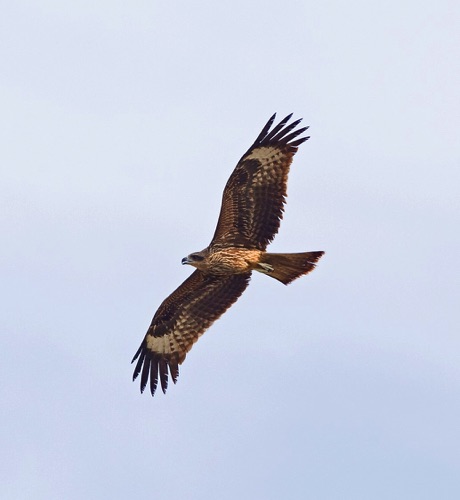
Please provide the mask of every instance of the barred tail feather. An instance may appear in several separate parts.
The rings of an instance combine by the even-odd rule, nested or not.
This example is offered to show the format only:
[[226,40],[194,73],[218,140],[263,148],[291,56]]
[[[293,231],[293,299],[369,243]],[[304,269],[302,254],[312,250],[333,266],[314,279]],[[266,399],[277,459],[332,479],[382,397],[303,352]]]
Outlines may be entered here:
[[301,276],[310,273],[315,267],[315,265],[324,253],[323,251],[314,251],[316,252],[292,253],[264,253],[260,261],[256,270],[276,279],[286,285]]

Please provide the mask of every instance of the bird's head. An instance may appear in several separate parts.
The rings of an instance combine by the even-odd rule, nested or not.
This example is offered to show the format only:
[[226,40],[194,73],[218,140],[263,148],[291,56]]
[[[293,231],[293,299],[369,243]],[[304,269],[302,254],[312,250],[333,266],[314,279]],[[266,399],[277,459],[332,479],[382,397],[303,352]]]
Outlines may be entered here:
[[195,252],[191,254],[190,254],[186,257],[184,257],[181,261],[183,265],[187,264],[193,266],[197,268],[202,268],[205,258],[204,252]]

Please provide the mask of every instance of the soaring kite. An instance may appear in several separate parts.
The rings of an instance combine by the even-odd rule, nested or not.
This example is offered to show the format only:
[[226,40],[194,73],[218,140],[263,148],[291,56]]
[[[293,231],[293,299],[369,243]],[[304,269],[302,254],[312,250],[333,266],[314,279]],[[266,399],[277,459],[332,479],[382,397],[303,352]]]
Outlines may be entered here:
[[301,121],[300,119],[288,125],[292,113],[271,130],[276,114],[266,124],[254,143],[239,161],[224,189],[221,209],[215,233],[209,246],[182,259],[182,264],[187,264],[197,268],[160,306],[155,314],[143,341],[131,362],[137,361],[133,376],[133,381],[141,373],[140,384],[142,393],[150,380],[151,395],[155,393],[159,377],[163,393],[168,387],[168,370],[175,384],[179,374],[179,367],[196,341],[240,296],[249,284],[252,271],[258,271],[287,285],[295,279],[312,271],[324,252],[320,251],[299,253],[269,253],[265,251],[277,232],[283,215],[289,168],[299,145],[310,137],[297,138],[309,127],[295,129]]

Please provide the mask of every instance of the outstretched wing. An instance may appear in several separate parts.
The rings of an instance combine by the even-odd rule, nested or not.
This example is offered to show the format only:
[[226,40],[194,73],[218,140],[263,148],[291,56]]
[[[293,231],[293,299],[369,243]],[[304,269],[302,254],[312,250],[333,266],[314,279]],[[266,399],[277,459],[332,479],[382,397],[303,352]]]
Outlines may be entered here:
[[283,213],[287,186],[287,179],[290,165],[299,145],[310,137],[296,138],[309,127],[294,130],[302,120],[287,124],[293,114],[288,116],[270,131],[275,118],[276,113],[270,119],[249,150],[243,155],[229,179],[224,190],[221,209],[216,229],[210,247],[236,246],[264,250],[277,233]]
[[203,274],[200,270],[195,270],[192,275],[179,286],[170,296],[165,299],[158,309],[143,341],[132,361],[138,359],[133,376],[133,381],[141,373],[141,392],[143,392],[150,376],[150,390],[153,396],[157,387],[159,376],[163,392],[166,392],[168,381],[168,366],[172,379],[175,384],[179,374],[178,365],[184,361],[187,353],[198,339],[238,298],[243,292],[249,283],[250,273],[226,276],[221,277]]

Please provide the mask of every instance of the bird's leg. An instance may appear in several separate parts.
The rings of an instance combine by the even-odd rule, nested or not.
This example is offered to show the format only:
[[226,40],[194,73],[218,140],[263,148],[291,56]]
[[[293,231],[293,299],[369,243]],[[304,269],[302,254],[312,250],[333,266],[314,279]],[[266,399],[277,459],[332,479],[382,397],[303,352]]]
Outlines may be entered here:
[[258,264],[263,270],[262,272],[270,273],[274,271],[274,268],[269,264],[261,262],[258,263]]

